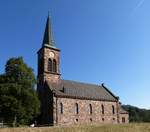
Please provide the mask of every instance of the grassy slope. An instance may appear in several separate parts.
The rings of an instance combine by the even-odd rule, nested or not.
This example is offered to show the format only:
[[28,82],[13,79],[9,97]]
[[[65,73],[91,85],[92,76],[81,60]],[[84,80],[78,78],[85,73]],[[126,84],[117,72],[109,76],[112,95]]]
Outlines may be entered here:
[[0,132],[150,132],[150,124],[146,123],[141,123],[137,124],[133,124],[119,125],[86,125],[82,126],[66,127],[50,127],[34,128],[6,128],[0,129]]

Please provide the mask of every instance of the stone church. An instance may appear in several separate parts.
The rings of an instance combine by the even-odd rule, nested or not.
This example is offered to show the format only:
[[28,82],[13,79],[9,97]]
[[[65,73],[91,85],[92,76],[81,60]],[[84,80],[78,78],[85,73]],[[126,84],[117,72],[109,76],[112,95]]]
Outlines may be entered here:
[[41,115],[40,119],[42,124],[53,125],[67,125],[74,124],[95,123],[128,123],[128,115],[127,111],[123,110],[119,101],[119,97],[114,95],[104,84],[99,85],[68,80],[61,79],[60,66],[60,49],[57,48],[53,39],[50,16],[48,16],[46,24],[44,36],[42,46],[37,53],[38,55],[38,74],[37,79],[38,77],[37,89],[41,104]]

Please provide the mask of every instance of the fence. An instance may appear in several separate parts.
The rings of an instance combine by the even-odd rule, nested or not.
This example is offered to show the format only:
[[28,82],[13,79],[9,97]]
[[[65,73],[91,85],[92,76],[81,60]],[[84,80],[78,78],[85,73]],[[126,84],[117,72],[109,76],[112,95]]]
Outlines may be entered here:
[[10,127],[14,127],[15,126],[14,123],[8,123],[0,122],[0,128]]

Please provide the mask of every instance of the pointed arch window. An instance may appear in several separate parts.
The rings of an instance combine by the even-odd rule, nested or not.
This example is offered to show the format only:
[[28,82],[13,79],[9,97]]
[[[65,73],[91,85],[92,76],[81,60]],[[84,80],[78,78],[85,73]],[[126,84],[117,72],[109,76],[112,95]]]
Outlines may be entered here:
[[49,57],[48,62],[48,71],[51,72],[52,72],[52,61]]
[[79,114],[79,108],[78,103],[75,103],[75,113],[78,114]]
[[64,104],[60,103],[60,113],[63,114],[63,105]]
[[53,61],[53,72],[57,72],[57,63],[55,59]]
[[101,105],[102,113],[103,115],[104,113],[104,105]]
[[115,114],[115,108],[113,104],[112,107],[112,113]]
[[89,104],[89,114],[92,114],[92,106],[93,105]]

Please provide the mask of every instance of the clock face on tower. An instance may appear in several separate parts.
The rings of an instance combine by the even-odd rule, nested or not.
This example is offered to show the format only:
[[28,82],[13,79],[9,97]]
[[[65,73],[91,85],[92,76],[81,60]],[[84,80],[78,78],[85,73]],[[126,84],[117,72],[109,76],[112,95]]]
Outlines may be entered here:
[[50,58],[54,58],[55,56],[56,55],[52,52],[49,53]]

